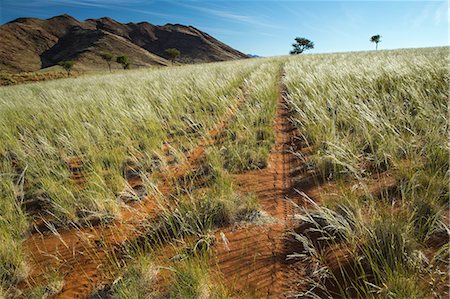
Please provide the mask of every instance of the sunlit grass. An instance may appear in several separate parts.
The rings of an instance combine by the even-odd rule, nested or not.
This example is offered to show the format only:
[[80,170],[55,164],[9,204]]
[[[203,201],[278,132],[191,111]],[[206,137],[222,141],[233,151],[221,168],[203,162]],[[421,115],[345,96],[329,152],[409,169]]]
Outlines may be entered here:
[[[291,59],[285,68],[289,102],[293,111],[293,120],[300,130],[306,143],[317,149],[307,162],[322,174],[323,179],[352,182],[364,186],[367,179],[381,174],[393,176],[396,180],[395,192],[386,192],[378,199],[371,195],[351,196],[351,185],[343,183],[340,198],[303,211],[300,220],[301,225],[310,224],[307,229],[296,236],[300,243],[297,258],[305,258],[319,269],[310,279],[310,291],[305,296],[360,298],[374,297],[389,298],[428,298],[445,295],[445,274],[442,270],[447,264],[439,258],[449,239],[448,218],[448,183],[447,110],[449,73],[447,48],[425,49],[330,55],[317,55]],[[345,252],[345,257],[330,264],[330,256],[336,258],[332,252]],[[313,238],[311,231],[317,232]],[[323,240],[317,244],[316,238]]]
[[[439,295],[447,277],[441,270],[447,267],[448,243],[437,241],[448,240],[448,148],[447,144],[448,48],[298,56],[289,58],[252,60],[151,70],[141,70],[0,88],[0,237],[0,271],[3,292],[24,277],[28,272],[21,245],[34,215],[26,206],[37,206],[43,216],[62,226],[89,224],[89,219],[120,219],[123,193],[127,186],[127,167],[132,166],[143,181],[146,192],[153,195],[160,211],[157,217],[144,221],[139,237],[124,244],[122,256],[111,256],[122,276],[104,290],[111,296],[137,298],[155,295],[159,290],[154,286],[159,266],[155,256],[164,245],[177,248],[170,270],[169,286],[163,295],[174,298],[228,298],[229,292],[219,284],[208,266],[208,254],[214,243],[214,230],[223,226],[254,220],[261,216],[258,200],[251,194],[241,194],[235,190],[230,174],[266,167],[275,139],[273,124],[281,80],[285,84],[292,121],[314,152],[303,161],[320,174],[324,180],[337,181],[338,193],[332,202],[311,203],[299,216],[299,224],[309,228],[296,234],[299,249],[291,256],[316,267],[309,279],[311,289],[304,296],[340,297],[425,298]],[[239,107],[212,144],[206,146],[204,155],[184,176],[168,179],[173,188],[167,198],[158,190],[158,179],[173,167],[186,162],[187,156],[239,102]],[[393,175],[397,183],[394,190],[375,197],[364,184],[381,174]],[[71,178],[73,169],[79,167],[86,179],[80,183]],[[365,194],[352,193],[354,184],[362,184]],[[45,288],[35,288],[34,293],[41,294]]]
[[[198,144],[219,121],[230,107],[236,104],[241,94],[240,88],[248,74],[259,66],[259,60],[151,70],[143,70],[54,81],[2,88],[0,92],[0,134],[1,215],[0,230],[3,242],[1,251],[2,267],[2,284],[10,284],[24,276],[21,242],[30,224],[27,212],[37,213],[58,225],[82,224],[91,219],[108,219],[120,217],[121,196],[127,185],[125,174],[127,165],[138,165],[137,173],[152,185],[157,184],[152,173],[168,171],[169,163],[183,163],[187,152]],[[71,167],[84,174],[80,183],[74,180]],[[169,154],[165,153],[163,144],[169,144]],[[24,211],[30,205],[34,210]]]

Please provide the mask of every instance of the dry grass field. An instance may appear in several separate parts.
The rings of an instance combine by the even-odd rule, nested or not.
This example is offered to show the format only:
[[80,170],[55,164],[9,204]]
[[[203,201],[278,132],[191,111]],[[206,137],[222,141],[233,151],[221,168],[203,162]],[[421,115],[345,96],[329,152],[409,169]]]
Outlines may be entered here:
[[0,88],[0,297],[15,298],[421,298],[447,298],[449,294],[449,233],[448,148],[449,48],[427,48],[422,49],[287,56],[153,69],[143,69],[91,75]]

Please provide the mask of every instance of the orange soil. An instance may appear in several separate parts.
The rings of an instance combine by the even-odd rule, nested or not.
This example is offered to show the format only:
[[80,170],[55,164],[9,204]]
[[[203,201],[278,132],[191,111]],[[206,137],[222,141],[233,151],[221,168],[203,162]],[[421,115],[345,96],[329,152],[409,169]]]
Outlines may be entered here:
[[[29,264],[31,272],[27,280],[18,286],[24,289],[45,283],[47,274],[51,271],[57,271],[64,279],[64,285],[62,291],[53,298],[84,298],[88,296],[97,288],[112,281],[117,270],[110,265],[115,252],[125,241],[137,238],[144,222],[156,216],[160,209],[157,203],[157,198],[147,197],[140,202],[124,206],[120,212],[120,218],[105,226],[95,225],[91,227],[85,227],[59,231],[53,234],[46,234],[34,233],[23,244],[24,251],[29,257]],[[171,192],[171,183],[173,179],[184,175],[196,167],[204,154],[205,147],[213,143],[219,134],[231,120],[236,112],[245,100],[245,95],[241,95],[236,103],[224,115],[214,128],[210,130],[208,136],[200,141],[197,147],[190,151],[184,164],[173,166],[161,175],[161,182],[158,187],[164,196]],[[140,184],[139,180],[135,181],[129,185]]]
[[[294,229],[293,217],[300,207],[309,205],[299,190],[315,201],[320,202],[326,197],[339,196],[338,192],[339,188],[335,182],[323,182],[317,173],[307,171],[302,160],[295,153],[300,153],[304,156],[311,154],[312,149],[303,145],[299,138],[300,134],[289,120],[289,111],[285,97],[284,87],[280,84],[276,116],[274,125],[275,131],[275,146],[270,155],[268,168],[235,175],[234,179],[240,191],[254,193],[259,199],[262,209],[275,219],[275,223],[249,226],[241,228],[226,228],[218,230],[215,234],[218,241],[210,264],[220,272],[221,282],[231,289],[235,291],[237,297],[252,295],[262,298],[288,298],[305,290],[306,285],[303,279],[308,267],[297,260],[289,260],[286,256],[300,250],[299,245],[288,236]],[[387,173],[367,178],[368,190],[365,191],[375,195],[396,186],[396,180]],[[355,194],[363,194],[364,190],[356,189]]]
[[67,75],[67,72],[63,71],[51,71],[43,73],[35,72],[9,73],[0,73],[0,86],[16,85],[19,84],[37,82],[41,81],[54,80],[56,79],[77,77],[82,73],[78,72],[72,71],[70,76]]
[[[223,283],[234,291],[238,298],[252,294],[259,297],[274,298],[287,298],[305,288],[302,278],[306,273],[306,266],[297,261],[287,260],[287,255],[296,251],[295,245],[287,236],[294,229],[292,218],[297,211],[297,207],[306,205],[305,198],[295,190],[301,191],[319,203],[324,195],[333,195],[338,188],[334,182],[320,182],[317,174],[306,171],[303,167],[303,161],[292,152],[308,155],[313,150],[302,145],[295,129],[289,120],[289,111],[284,95],[283,87],[280,83],[275,122],[275,146],[270,155],[267,168],[233,176],[240,192],[256,194],[263,210],[273,217],[274,222],[260,225],[251,225],[240,228],[227,227],[216,231],[215,235],[217,240],[210,263],[212,267],[222,273]],[[49,269],[57,270],[64,278],[64,288],[54,298],[83,298],[89,296],[94,290],[110,283],[117,275],[117,268],[111,267],[111,259],[122,243],[138,238],[143,221],[156,216],[159,210],[155,198],[146,197],[142,202],[128,205],[121,210],[121,218],[106,227],[98,226],[63,231],[55,235],[46,235],[34,234],[24,243],[24,249],[30,257],[31,274],[24,288],[45,282],[45,275]],[[161,174],[161,183],[158,187],[166,197],[171,193],[173,180],[187,174],[199,166],[202,157],[207,146],[214,143],[245,99],[245,94],[238,102],[209,133],[209,137],[201,140],[197,147],[188,154],[186,163],[173,167],[165,174]],[[370,179],[368,192],[375,193],[396,183],[388,174]],[[133,179],[128,183],[133,186],[143,183],[138,179]],[[226,242],[221,241],[224,234]]]
[[[270,155],[268,168],[237,175],[235,179],[239,190],[256,194],[260,201],[262,209],[275,219],[275,223],[260,225],[254,225],[238,229],[227,228],[216,232],[216,237],[219,241],[215,248],[215,258],[211,258],[211,265],[222,272],[225,284],[239,294],[252,294],[259,297],[276,298],[282,298],[299,288],[301,284],[302,269],[299,264],[287,261],[286,254],[291,252],[289,241],[285,236],[292,228],[292,218],[296,209],[296,204],[302,206],[304,199],[294,191],[295,186],[292,177],[293,171],[300,166],[301,161],[293,155],[292,151],[300,151],[298,139],[296,139],[294,126],[289,122],[289,112],[284,96],[284,92],[280,86],[275,123],[275,146]],[[226,244],[221,242],[223,233],[227,239]]]

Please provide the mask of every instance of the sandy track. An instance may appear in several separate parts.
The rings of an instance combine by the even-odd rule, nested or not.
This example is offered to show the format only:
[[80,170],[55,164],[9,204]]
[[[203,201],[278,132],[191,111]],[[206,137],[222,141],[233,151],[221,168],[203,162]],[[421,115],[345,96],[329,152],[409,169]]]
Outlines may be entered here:
[[296,204],[303,205],[303,198],[294,191],[295,183],[292,178],[294,174],[298,176],[297,170],[301,165],[301,160],[292,153],[301,151],[301,145],[296,137],[296,131],[289,119],[289,111],[285,98],[285,91],[280,78],[279,95],[277,101],[277,110],[274,124],[275,134],[275,145],[270,154],[268,168],[237,175],[234,178],[240,191],[254,193],[259,199],[262,208],[275,219],[275,223],[263,225],[255,225],[235,230],[230,228],[218,231],[215,237],[220,240],[223,233],[227,240],[227,246],[220,242],[215,248],[215,255],[210,264],[217,268],[223,275],[226,285],[235,290],[237,294],[243,293],[265,298],[284,298],[297,289],[301,278],[302,269],[300,265],[288,261],[285,255],[292,253],[290,242],[286,235],[292,228],[292,217],[296,211]]
[[[98,287],[111,282],[115,275],[117,270],[110,265],[115,252],[125,241],[134,239],[138,237],[144,221],[155,217],[160,210],[156,198],[147,197],[139,203],[127,205],[121,209],[121,218],[106,226],[99,225],[69,230],[62,230],[54,234],[46,234],[34,233],[23,243],[24,251],[29,258],[29,266],[32,271],[29,276],[27,281],[22,283],[19,287],[26,289],[35,285],[45,284],[47,274],[56,271],[64,278],[64,285],[62,291],[53,298],[84,298],[88,296]],[[166,197],[172,190],[171,183],[175,178],[180,177],[195,169],[204,155],[205,147],[213,143],[234,116],[246,99],[244,90],[235,105],[231,106],[215,126],[209,132],[208,136],[200,140],[196,148],[189,152],[185,163],[170,168],[166,173],[162,174],[158,188]],[[134,186],[140,182],[131,182]]]
[[[258,197],[263,210],[273,217],[274,221],[268,224],[247,226],[239,229],[227,227],[216,231],[217,244],[214,248],[213,256],[210,261],[210,265],[222,273],[223,283],[235,292],[237,298],[252,295],[263,298],[288,298],[305,288],[302,282],[307,270],[300,262],[287,260],[287,255],[296,251],[296,244],[291,241],[288,235],[294,229],[292,218],[299,206],[305,205],[305,200],[296,190],[304,192],[310,197],[320,202],[323,195],[333,194],[330,190],[337,190],[333,182],[320,182],[317,175],[306,170],[301,159],[295,153],[301,153],[306,156],[313,150],[303,145],[297,137],[299,133],[289,119],[290,114],[285,97],[285,88],[282,84],[282,74],[280,78],[276,116],[274,121],[275,137],[275,145],[270,155],[267,168],[234,175],[234,179],[238,190],[244,193],[253,193]],[[34,234],[24,244],[25,251],[29,254],[33,271],[25,288],[45,282],[45,276],[49,269],[58,271],[64,278],[64,288],[54,298],[85,298],[101,286],[109,284],[117,275],[117,269],[111,267],[110,259],[122,243],[139,237],[143,221],[156,216],[159,210],[155,198],[146,197],[141,203],[127,206],[122,210],[122,218],[105,227],[100,226],[62,231],[57,235],[46,235]],[[186,163],[172,168],[165,175],[161,175],[161,183],[158,187],[165,196],[172,194],[172,181],[194,170],[199,166],[206,147],[214,143],[245,100],[244,94],[210,132],[188,155]],[[373,193],[386,185],[395,185],[395,181],[388,176],[380,183],[380,177],[374,178],[374,182],[379,182],[368,192]],[[224,235],[227,240],[226,244],[220,241]]]
[[[219,242],[215,248],[211,265],[221,272],[226,286],[235,291],[236,297],[253,296],[260,298],[290,298],[307,289],[304,278],[309,272],[308,266],[297,260],[288,260],[288,255],[299,251],[298,244],[289,237],[294,228],[293,216],[298,213],[299,208],[309,205],[308,201],[298,191],[302,192],[319,203],[326,199],[338,197],[340,188],[332,181],[323,181],[318,173],[307,169],[298,154],[306,157],[312,153],[313,149],[302,144],[299,132],[290,121],[290,114],[286,99],[286,90],[282,83],[282,75],[280,75],[279,92],[277,102],[277,110],[274,123],[275,135],[275,145],[270,154],[268,168],[237,175],[233,178],[240,191],[245,193],[250,192],[257,196],[263,210],[274,218],[275,223],[248,226],[238,229],[228,228],[216,231],[216,238]],[[396,187],[398,182],[387,172],[366,179],[367,189],[363,190],[356,188],[353,192],[357,194],[370,194],[377,196]],[[356,182],[348,182],[348,189],[354,189]],[[224,234],[227,242],[221,242]]]

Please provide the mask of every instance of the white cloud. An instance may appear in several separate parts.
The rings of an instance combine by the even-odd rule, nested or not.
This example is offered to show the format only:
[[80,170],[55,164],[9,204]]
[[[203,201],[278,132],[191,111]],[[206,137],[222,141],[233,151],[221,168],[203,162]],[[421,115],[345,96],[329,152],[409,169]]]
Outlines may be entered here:
[[260,19],[253,16],[232,12],[219,8],[208,8],[195,5],[192,5],[184,3],[179,3],[172,1],[171,3],[184,7],[206,13],[206,14],[222,18],[230,21],[254,26],[270,28],[276,28],[280,29],[280,26],[275,25],[271,22],[265,22]]
[[144,2],[141,0],[131,0],[127,1],[117,0],[37,0],[23,1],[3,0],[5,4],[12,6],[21,7],[34,7],[57,6],[85,7],[100,7],[104,8],[113,7],[124,7]]
[[448,4],[449,3],[443,3],[435,9],[434,16],[434,22],[437,26],[438,25],[442,23],[448,22],[450,8]]
[[87,7],[109,9],[118,9],[125,11],[133,12],[156,17],[172,19],[179,17],[174,15],[159,12],[136,8],[140,4],[148,4],[152,1],[136,0],[130,0],[126,1],[120,0],[31,0],[27,2],[20,2],[13,0],[2,0],[7,2],[9,7],[23,11],[27,11],[34,15],[44,17],[47,15],[44,11],[49,6],[81,7]]
[[416,16],[412,23],[412,27],[416,29],[422,26],[423,24],[432,22],[436,25],[440,25],[442,23],[448,22],[449,11],[449,7],[447,2],[442,3],[440,0],[439,2],[430,4],[424,8],[420,14]]

